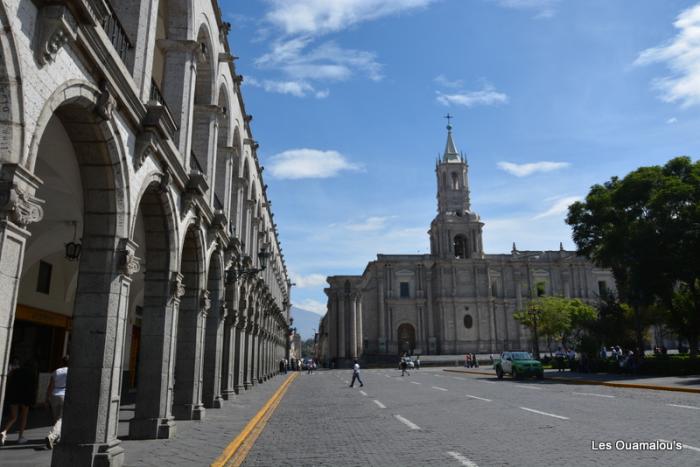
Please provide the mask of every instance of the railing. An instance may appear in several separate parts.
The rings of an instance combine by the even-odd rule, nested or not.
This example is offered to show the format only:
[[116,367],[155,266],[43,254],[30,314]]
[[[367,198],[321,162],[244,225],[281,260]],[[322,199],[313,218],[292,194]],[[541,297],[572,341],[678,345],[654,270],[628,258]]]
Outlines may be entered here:
[[109,14],[105,16],[102,22],[102,26],[118,54],[126,65],[128,52],[133,48],[133,45],[128,37],[124,28],[120,22],[116,14],[108,1],[109,10]]
[[154,79],[152,79],[149,100],[165,107],[170,113],[170,110],[160,89],[158,85]]

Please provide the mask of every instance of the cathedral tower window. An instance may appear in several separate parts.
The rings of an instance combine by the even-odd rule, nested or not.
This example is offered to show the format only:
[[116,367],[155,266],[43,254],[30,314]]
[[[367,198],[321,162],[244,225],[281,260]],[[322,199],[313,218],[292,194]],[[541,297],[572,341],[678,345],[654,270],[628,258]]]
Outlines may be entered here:
[[465,328],[467,329],[471,329],[473,325],[473,319],[471,315],[469,314],[465,314],[463,319]]
[[454,190],[458,190],[459,188],[459,178],[457,173],[456,172],[452,172],[451,174],[452,182],[452,189]]
[[464,259],[469,257],[469,247],[468,249],[469,243],[468,238],[464,235],[460,235],[455,236],[453,244],[455,257],[460,259]]

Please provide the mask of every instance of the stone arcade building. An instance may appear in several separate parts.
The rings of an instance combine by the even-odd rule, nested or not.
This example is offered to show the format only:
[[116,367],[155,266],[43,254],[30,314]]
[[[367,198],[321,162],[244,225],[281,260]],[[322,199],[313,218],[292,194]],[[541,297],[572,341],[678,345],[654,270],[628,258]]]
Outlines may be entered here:
[[[290,286],[250,126],[251,118],[246,112],[227,36],[230,26],[223,22],[215,0],[6,0],[0,3],[0,310],[0,407],[3,399],[10,353],[33,363],[39,372],[39,394],[45,387],[47,376],[66,352],[71,358],[61,442],[53,452],[52,466],[122,465],[125,453],[117,436],[120,400],[128,395],[135,403],[135,415],[129,424],[130,437],[140,439],[170,438],[176,430],[175,419],[205,419],[205,412],[274,375],[287,345]],[[268,253],[267,267],[260,271],[264,256]]]
[[482,239],[483,222],[471,208],[467,162],[454,145],[451,128],[448,124],[447,142],[443,158],[436,163],[438,212],[430,227],[430,255],[378,255],[376,260],[369,263],[361,276],[329,276],[327,312],[321,322],[319,347],[322,360],[345,364],[351,358],[381,359],[407,352],[417,354],[495,353],[505,349],[526,349],[530,347],[530,334],[512,318],[515,310],[522,309],[531,297],[543,294],[579,298],[590,303],[596,303],[601,289],[615,286],[611,271],[595,268],[589,261],[561,248],[557,251],[518,251],[514,243],[511,254],[484,254]]

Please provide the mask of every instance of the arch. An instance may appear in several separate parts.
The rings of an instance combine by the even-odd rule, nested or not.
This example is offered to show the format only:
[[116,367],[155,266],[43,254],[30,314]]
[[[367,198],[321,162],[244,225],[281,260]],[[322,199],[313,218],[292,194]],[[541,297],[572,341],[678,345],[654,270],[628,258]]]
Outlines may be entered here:
[[459,234],[454,237],[453,248],[455,258],[465,259],[470,257],[469,240],[467,236],[463,234]]
[[223,355],[223,327],[226,314],[224,291],[224,259],[222,250],[218,249],[211,256],[209,263],[207,288],[211,302],[211,307],[206,317],[206,331],[203,370],[203,403],[206,408],[220,408],[224,402],[221,392],[221,371]]
[[3,162],[19,163],[25,150],[25,134],[22,83],[18,54],[13,29],[8,18],[4,1],[0,3],[0,80],[3,84],[2,106],[0,104],[0,154]]
[[[173,200],[169,191],[161,188],[162,174],[153,173],[146,178],[139,194],[135,217],[132,226],[131,237],[138,244],[137,255],[144,263],[144,272],[135,277],[132,285],[136,293],[140,292],[138,286],[142,288],[142,317],[138,333],[131,336],[131,350],[136,353],[137,359],[132,355],[129,362],[139,362],[129,372],[138,371],[134,382],[137,390],[135,414],[129,425],[129,434],[132,439],[146,439],[169,438],[173,432],[172,397],[171,389],[174,380],[173,359],[176,335],[175,330],[178,300],[172,297],[172,279],[177,276],[178,262],[177,222]],[[138,305],[132,301],[132,307]]]
[[397,340],[400,354],[403,354],[405,352],[409,354],[409,355],[413,353],[413,349],[415,349],[416,339],[416,333],[415,328],[412,324],[408,323],[404,323],[398,326],[397,333]]
[[459,177],[457,173],[458,172],[451,172],[451,189],[454,190],[459,190]]
[[206,244],[200,224],[192,218],[183,237],[183,243],[180,256],[180,272],[184,286],[184,294],[180,301],[178,322],[173,407],[173,414],[176,419],[199,420],[204,418],[205,410],[202,403],[202,384],[204,333],[204,320],[210,306],[210,299],[205,288],[205,272]]
[[219,116],[218,120],[217,143],[215,155],[216,159],[213,169],[215,173],[214,176],[214,185],[215,209],[220,209],[228,214],[229,182],[231,176],[232,168],[234,161],[233,149],[230,145],[231,133],[230,104],[229,95],[225,83],[222,83],[219,88],[218,99]]
[[[29,252],[40,242],[55,242],[59,257],[63,262],[63,237],[59,234],[61,221],[55,208],[64,201],[59,194],[68,192],[80,194],[67,201],[69,214],[81,217],[76,222],[83,249],[74,272],[78,276],[74,290],[65,290],[64,301],[72,303],[71,362],[63,418],[62,449],[54,453],[56,464],[67,464],[79,459],[78,463],[90,463],[80,446],[95,445],[95,454],[117,446],[118,409],[124,340],[121,327],[115,324],[124,322],[130,286],[128,276],[134,273],[133,246],[128,240],[128,196],[124,150],[113,121],[96,114],[98,90],[89,83],[75,80],[63,84],[50,96],[40,113],[23,162],[44,184],[39,187],[36,196],[46,200],[47,216],[29,228],[33,235],[27,245]],[[55,137],[64,134],[77,175],[69,180],[56,175],[58,155],[55,151]],[[91,387],[91,397],[85,399],[79,390],[71,389]],[[103,355],[112,355],[114,359],[105,359]]]

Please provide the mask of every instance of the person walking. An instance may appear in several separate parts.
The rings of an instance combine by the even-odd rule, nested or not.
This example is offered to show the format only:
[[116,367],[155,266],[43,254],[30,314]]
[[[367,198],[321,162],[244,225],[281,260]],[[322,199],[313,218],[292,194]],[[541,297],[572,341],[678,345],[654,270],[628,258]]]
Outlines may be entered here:
[[403,378],[404,374],[408,374],[410,377],[410,372],[408,372],[408,364],[406,358],[402,358],[400,365],[402,372],[401,376],[402,376]]
[[418,355],[415,362],[415,369],[418,370],[420,369],[421,362],[420,361],[420,355]]
[[24,444],[28,441],[24,436],[24,432],[26,427],[29,408],[33,403],[34,395],[34,380],[32,372],[27,363],[20,365],[20,360],[15,356],[10,363],[10,371],[8,375],[8,382],[6,387],[7,393],[6,401],[9,406],[10,410],[9,418],[0,434],[0,445],[4,445],[7,438],[7,434],[19,417],[19,426],[17,444]]
[[477,359],[476,354],[472,353],[472,363],[473,367],[478,368],[479,366],[478,360]]
[[61,363],[61,366],[52,373],[47,390],[46,400],[50,405],[53,418],[53,425],[46,439],[46,444],[47,448],[52,449],[56,443],[60,441],[62,422],[62,416],[65,397],[67,377],[68,373],[68,356],[64,356]]
[[353,369],[353,374],[350,386],[351,388],[354,387],[354,384],[356,380],[360,383],[360,387],[363,387],[364,385],[360,377],[360,366],[357,360],[354,360]]

